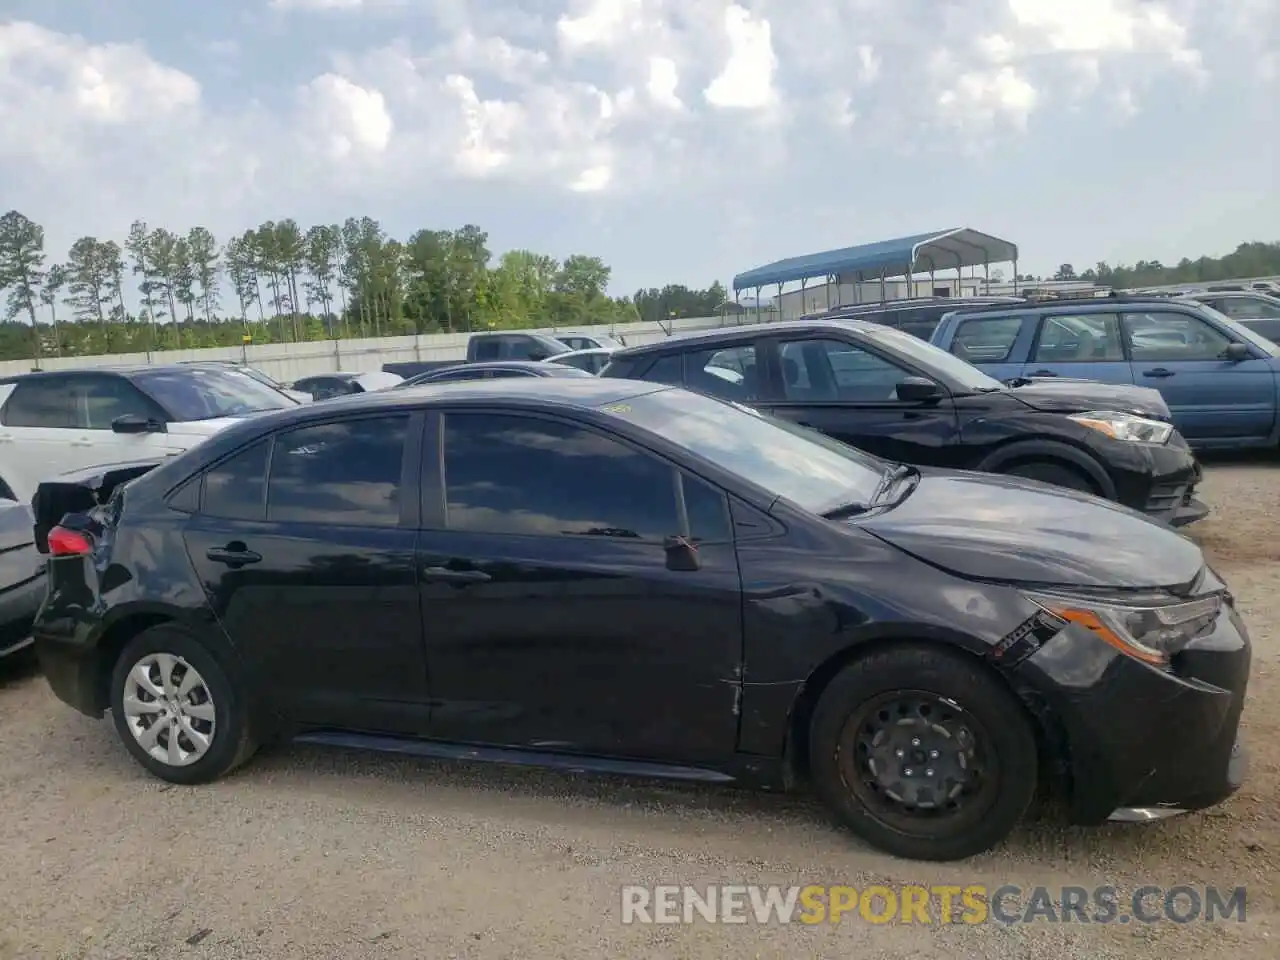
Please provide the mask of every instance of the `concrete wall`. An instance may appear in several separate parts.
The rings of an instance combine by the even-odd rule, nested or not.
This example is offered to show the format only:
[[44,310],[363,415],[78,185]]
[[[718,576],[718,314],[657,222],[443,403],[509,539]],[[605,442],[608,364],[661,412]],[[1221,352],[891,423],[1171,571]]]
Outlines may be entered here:
[[[380,370],[385,363],[396,362],[464,359],[469,333],[269,344],[196,350],[175,350],[144,354],[118,354],[64,358],[48,357],[42,361],[42,370],[83,369],[127,364],[170,363],[192,360],[244,360],[281,382],[289,382],[308,375],[339,370],[365,372]],[[667,334],[657,322],[559,328],[558,333],[592,332],[625,336],[628,345],[641,345],[665,338]],[[673,334],[754,321],[754,314],[745,317],[707,317],[676,320],[672,323]],[[29,372],[33,367],[31,361],[2,361],[0,365],[0,375],[7,376]],[[541,327],[537,332],[555,335],[558,330]]]

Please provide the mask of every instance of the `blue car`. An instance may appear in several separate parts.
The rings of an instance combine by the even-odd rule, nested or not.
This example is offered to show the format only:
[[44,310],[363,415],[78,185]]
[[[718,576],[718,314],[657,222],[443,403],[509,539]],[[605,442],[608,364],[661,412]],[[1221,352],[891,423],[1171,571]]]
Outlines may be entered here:
[[954,311],[943,317],[931,337],[931,342],[1002,380],[1057,377],[1157,388],[1169,406],[1175,425],[1192,447],[1203,449],[1255,448],[1280,446],[1280,346],[1205,305],[1177,300],[1121,297],[983,306]]

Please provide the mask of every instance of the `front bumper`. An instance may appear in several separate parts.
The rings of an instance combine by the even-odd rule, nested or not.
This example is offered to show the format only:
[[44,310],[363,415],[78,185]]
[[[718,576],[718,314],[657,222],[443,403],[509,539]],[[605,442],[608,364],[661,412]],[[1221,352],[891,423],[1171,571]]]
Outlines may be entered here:
[[1089,825],[1112,819],[1147,819],[1214,806],[1238,790],[1247,774],[1248,756],[1238,737],[1250,666],[1251,646],[1245,626],[1229,603],[1211,633],[1201,636],[1175,657],[1168,671],[1143,664],[1114,649],[1089,631],[1073,625],[1064,629],[1015,668],[1022,681],[1035,689],[1052,750],[1069,779],[1069,810],[1073,822]]
[[1175,433],[1168,444],[1149,449],[1151,471],[1143,483],[1132,484],[1129,504],[1151,517],[1174,526],[1184,526],[1202,519],[1210,513],[1209,506],[1195,497],[1195,491],[1202,478],[1202,468],[1180,434]]

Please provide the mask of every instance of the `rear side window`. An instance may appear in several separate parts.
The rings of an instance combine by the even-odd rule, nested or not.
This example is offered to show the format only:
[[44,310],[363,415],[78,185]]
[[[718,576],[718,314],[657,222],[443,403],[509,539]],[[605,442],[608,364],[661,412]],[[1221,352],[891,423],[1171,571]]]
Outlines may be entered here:
[[498,338],[486,338],[477,342],[474,352],[474,359],[483,361],[499,359],[501,352],[501,344]]
[[402,469],[409,417],[401,416],[346,420],[297,428],[277,435],[272,455],[267,498],[267,520],[281,522],[391,527],[399,524]]
[[269,439],[257,442],[210,469],[204,476],[200,512],[207,516],[235,520],[262,520],[264,516],[264,490],[270,444]]
[[950,352],[972,363],[1006,362],[1021,330],[1023,319],[1019,317],[983,317],[963,320],[959,323],[952,343]]
[[644,381],[664,383],[670,385],[679,386],[683,384],[682,356],[678,354],[660,357],[650,366],[643,376]]
[[70,429],[76,427],[69,385],[64,378],[20,380],[5,405],[3,412],[3,425],[13,427],[60,428]]

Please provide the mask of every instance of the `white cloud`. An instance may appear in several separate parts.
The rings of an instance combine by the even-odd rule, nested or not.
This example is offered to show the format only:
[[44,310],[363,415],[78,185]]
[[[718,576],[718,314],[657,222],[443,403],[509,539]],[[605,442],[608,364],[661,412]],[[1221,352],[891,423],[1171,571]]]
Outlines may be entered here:
[[773,49],[771,27],[768,20],[755,18],[746,8],[733,4],[724,11],[724,28],[728,37],[729,53],[722,70],[705,89],[704,96],[708,103],[715,107],[727,109],[758,110],[773,106],[778,97],[773,82],[778,68],[778,59]]
[[986,127],[1002,121],[1007,121],[1020,129],[1025,127],[1039,97],[1038,91],[1012,66],[1003,66],[993,71],[977,71],[964,73],[957,77],[954,86],[942,92],[937,102],[947,121],[963,126],[969,124]]
[[679,71],[675,61],[667,57],[655,56],[650,58],[648,80],[646,86],[649,96],[656,104],[675,109],[681,109],[683,104],[677,93],[679,82]]
[[303,90],[303,113],[310,119],[318,122],[333,158],[344,159],[356,152],[382,153],[389,145],[395,127],[382,92],[357,85],[344,77],[329,73],[313,79]]

